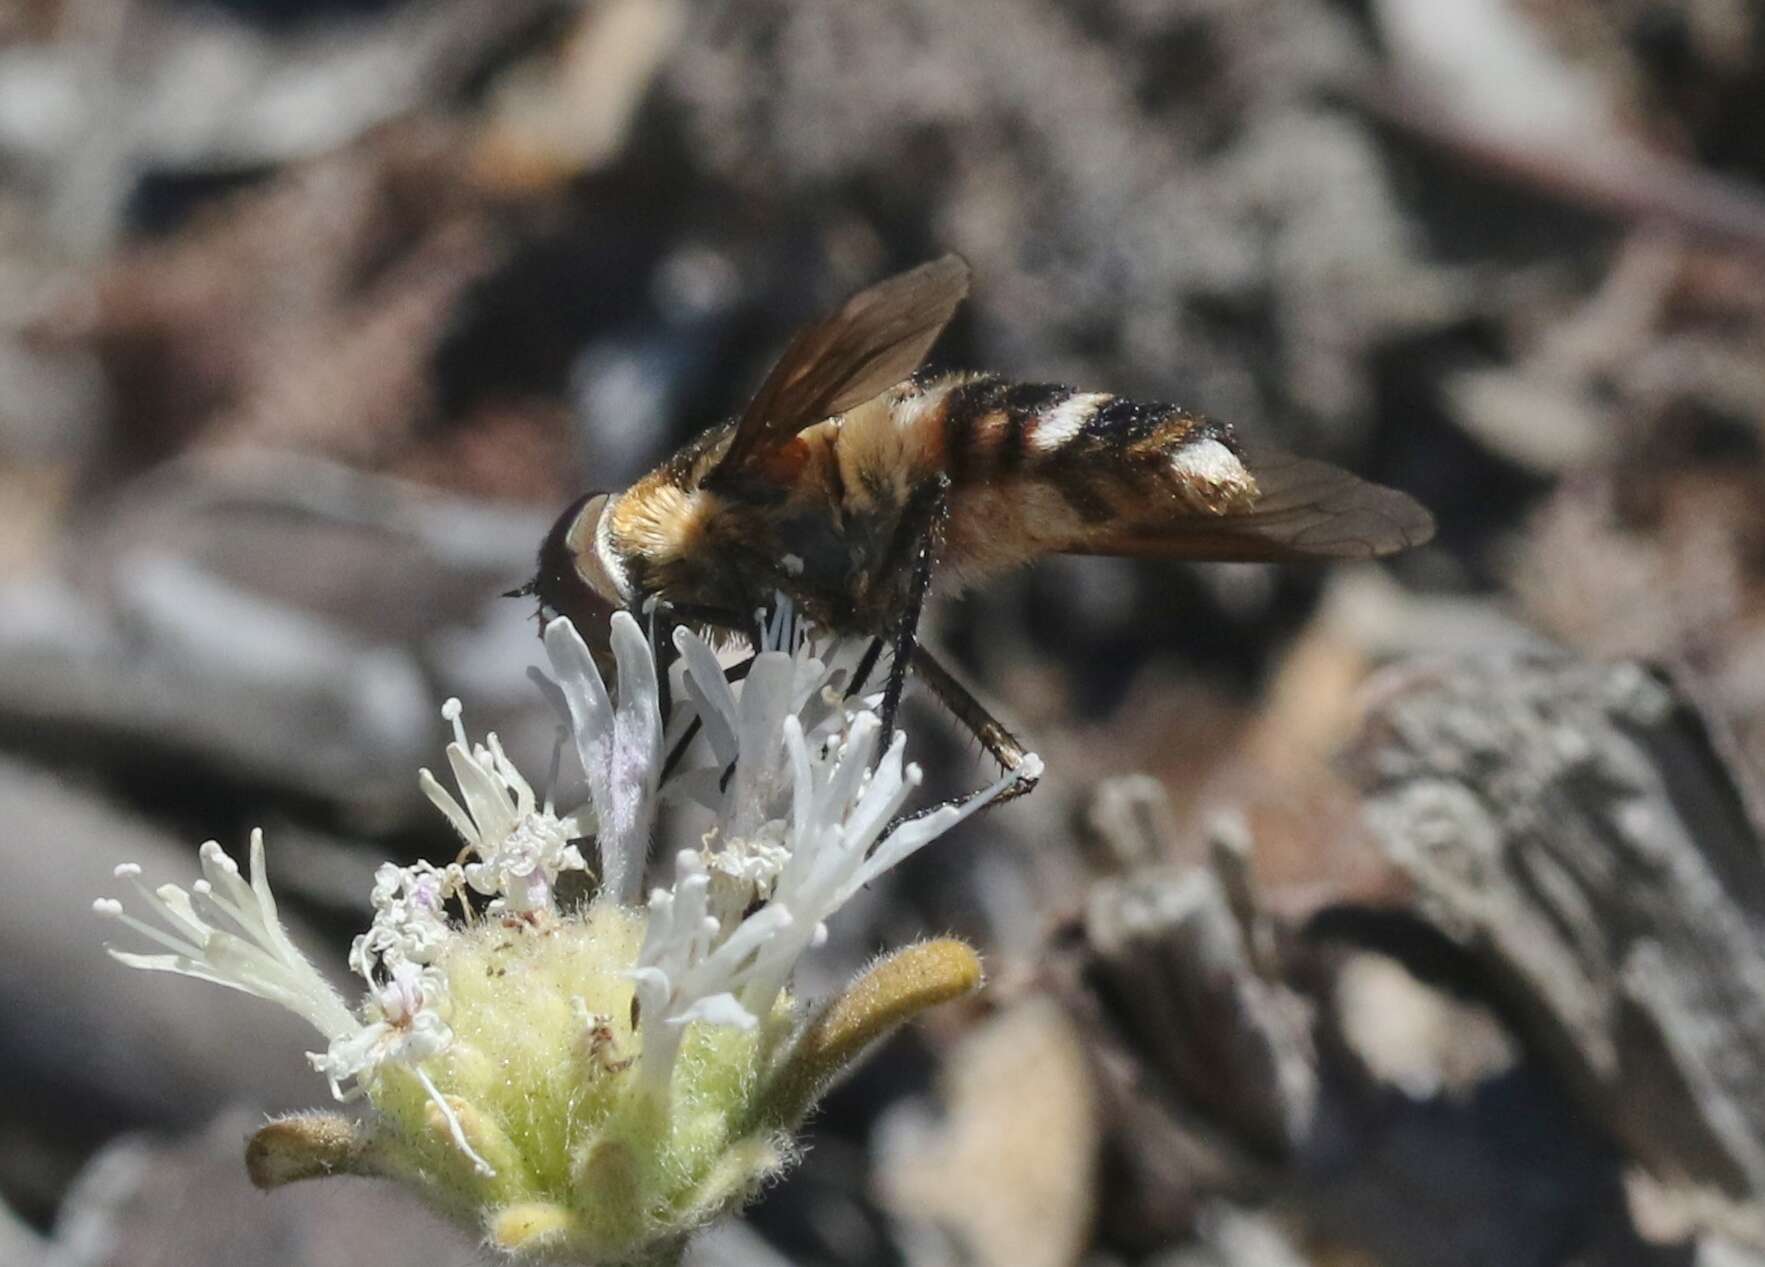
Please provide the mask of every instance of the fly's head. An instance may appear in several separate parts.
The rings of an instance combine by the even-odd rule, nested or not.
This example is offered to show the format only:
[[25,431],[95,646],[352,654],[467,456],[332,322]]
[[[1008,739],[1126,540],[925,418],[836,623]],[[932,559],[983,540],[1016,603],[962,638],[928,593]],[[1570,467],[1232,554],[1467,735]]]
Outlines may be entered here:
[[536,575],[526,585],[508,595],[536,597],[541,624],[556,617],[568,617],[598,660],[610,660],[609,623],[613,612],[630,606],[623,563],[612,548],[609,531],[609,510],[619,495],[600,492],[583,495],[564,510],[540,546]]

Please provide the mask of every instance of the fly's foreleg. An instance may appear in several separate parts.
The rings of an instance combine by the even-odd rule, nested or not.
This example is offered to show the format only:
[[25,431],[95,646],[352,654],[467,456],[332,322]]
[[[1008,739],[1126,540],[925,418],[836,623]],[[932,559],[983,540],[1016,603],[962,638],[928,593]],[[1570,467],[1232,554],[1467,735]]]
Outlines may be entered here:
[[[659,782],[665,782],[676,769],[702,728],[702,717],[694,716],[666,758]],[[755,656],[750,656],[725,670],[726,680],[732,683],[745,679],[753,664]],[[725,786],[734,766],[722,775]]]
[[[651,644],[654,648],[657,663],[660,711],[665,725],[672,712],[671,669],[678,655],[674,642],[674,632],[683,625],[700,624],[723,628],[746,629],[756,654],[760,646],[757,617],[750,617],[751,625],[744,625],[731,613],[701,605],[672,603],[652,598],[638,614],[647,614]],[[665,782],[676,769],[702,728],[702,719],[694,716],[666,756],[659,780]],[[726,679],[732,683],[744,679],[752,666],[754,655],[725,670]],[[731,771],[726,771],[724,777],[725,784]]]

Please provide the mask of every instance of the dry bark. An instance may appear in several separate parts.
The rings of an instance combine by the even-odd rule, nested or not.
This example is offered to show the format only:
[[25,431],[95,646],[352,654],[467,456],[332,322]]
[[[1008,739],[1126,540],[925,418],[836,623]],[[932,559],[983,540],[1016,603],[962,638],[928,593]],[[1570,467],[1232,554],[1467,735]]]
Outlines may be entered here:
[[1601,665],[1535,655],[1470,658],[1390,674],[1348,763],[1364,792],[1368,827],[1413,888],[1403,906],[1326,905],[1299,927],[1283,926],[1259,904],[1243,862],[1250,843],[1221,837],[1208,869],[1159,866],[1158,807],[1128,803],[1157,791],[1126,779],[1101,792],[1092,830],[1121,837],[1098,850],[1136,869],[1099,881],[1057,961],[1059,987],[1092,1038],[1106,1126],[1105,1238],[1127,1250],[1198,1235],[1210,1201],[1277,1208],[1313,1250],[1355,1250],[1388,1265],[1683,1264],[1744,1256],[1760,1246],[1759,1185],[1764,1173],[1765,881],[1752,794],[1731,762],[1735,748],[1667,681],[1634,664]]
[[1634,1159],[1661,1175],[1683,1177],[1738,1199],[1758,1199],[1765,1187],[1765,864],[1745,796],[1702,719],[1660,679],[1635,664],[1591,665],[1566,659],[1500,658],[1404,672],[1389,679],[1354,756],[1353,769],[1368,794],[1367,817],[1389,855],[1415,883],[1421,911],[1490,968],[1513,1023],[1551,1062]]

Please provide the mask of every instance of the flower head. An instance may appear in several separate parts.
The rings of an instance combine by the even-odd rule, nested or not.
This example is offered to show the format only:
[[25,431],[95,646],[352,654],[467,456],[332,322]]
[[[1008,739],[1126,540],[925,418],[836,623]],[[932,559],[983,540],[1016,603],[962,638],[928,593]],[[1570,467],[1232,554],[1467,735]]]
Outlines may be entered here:
[[[692,1020],[751,1028],[770,1015],[802,953],[825,938],[825,921],[862,887],[999,795],[1016,776],[1007,776],[965,801],[904,822],[895,819],[922,776],[918,767],[904,763],[905,736],[899,733],[877,761],[880,721],[869,709],[845,710],[836,691],[844,677],[813,655],[807,638],[790,634],[791,651],[767,646],[754,658],[737,698],[710,648],[694,633],[680,629],[674,637],[683,657],[689,696],[705,715],[714,753],[734,768],[705,850],[678,854],[676,884],[650,894],[648,930],[636,973],[645,1018],[642,1062],[651,1085],[665,1086],[677,1045],[669,1030]],[[1034,778],[1041,768],[1033,756],[1024,774]],[[751,914],[741,915],[760,897],[769,899]]]
[[[958,803],[903,816],[921,774],[863,701],[846,698],[845,647],[820,647],[782,603],[739,684],[698,634],[676,631],[681,703],[665,728],[655,653],[630,614],[613,617],[616,696],[570,623],[554,620],[543,635],[552,674],[540,680],[564,722],[559,745],[573,751],[587,780],[588,803],[562,815],[517,772],[494,735],[470,742],[456,700],[442,710],[454,733],[446,750],[457,793],[424,771],[419,782],[465,843],[458,862],[380,867],[372,890],[373,920],[349,954],[367,995],[354,1012],[295,949],[280,925],[264,874],[262,836],[253,834],[251,883],[214,843],[202,847],[203,881],[143,894],[170,931],[135,920],[109,899],[96,906],[159,944],[165,954],[112,953],[125,964],[199,977],[283,1004],[311,1021],[328,1045],[310,1058],[339,1100],[367,1099],[376,1113],[367,1125],[311,1115],[274,1122],[255,1137],[247,1163],[264,1186],[334,1172],[374,1173],[403,1178],[507,1251],[598,1263],[670,1262],[691,1229],[742,1199],[793,1155],[788,1136],[834,1074],[882,1033],[925,1007],[978,985],[978,962],[960,942],[928,942],[880,963],[823,1011],[809,1012],[789,992],[794,967],[853,893],[1005,790],[1007,778]],[[700,847],[676,853],[673,882],[637,904],[660,788],[664,734],[683,735],[696,719],[712,761],[679,774],[666,792],[702,802],[715,818]],[[593,830],[600,869],[598,893],[575,910],[558,902],[559,876],[588,868],[576,839]]]

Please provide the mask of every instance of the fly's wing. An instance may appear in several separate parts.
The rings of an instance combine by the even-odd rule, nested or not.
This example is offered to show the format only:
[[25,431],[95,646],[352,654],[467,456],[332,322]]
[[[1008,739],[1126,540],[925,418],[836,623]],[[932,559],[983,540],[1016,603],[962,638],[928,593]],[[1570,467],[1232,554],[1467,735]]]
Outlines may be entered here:
[[1250,507],[1224,515],[1184,514],[1144,522],[1125,515],[1122,522],[1087,539],[1074,553],[1209,561],[1289,561],[1317,558],[1367,559],[1394,553],[1425,543],[1434,533],[1434,520],[1427,510],[1407,494],[1360,478],[1331,464],[1247,445],[1238,453],[1257,482],[1259,495]]
[[858,406],[905,380],[916,370],[968,291],[970,269],[960,257],[950,254],[883,281],[854,296],[834,314],[797,332],[739,419],[727,451],[701,483],[712,488],[739,480],[770,452],[791,441],[802,429]]

